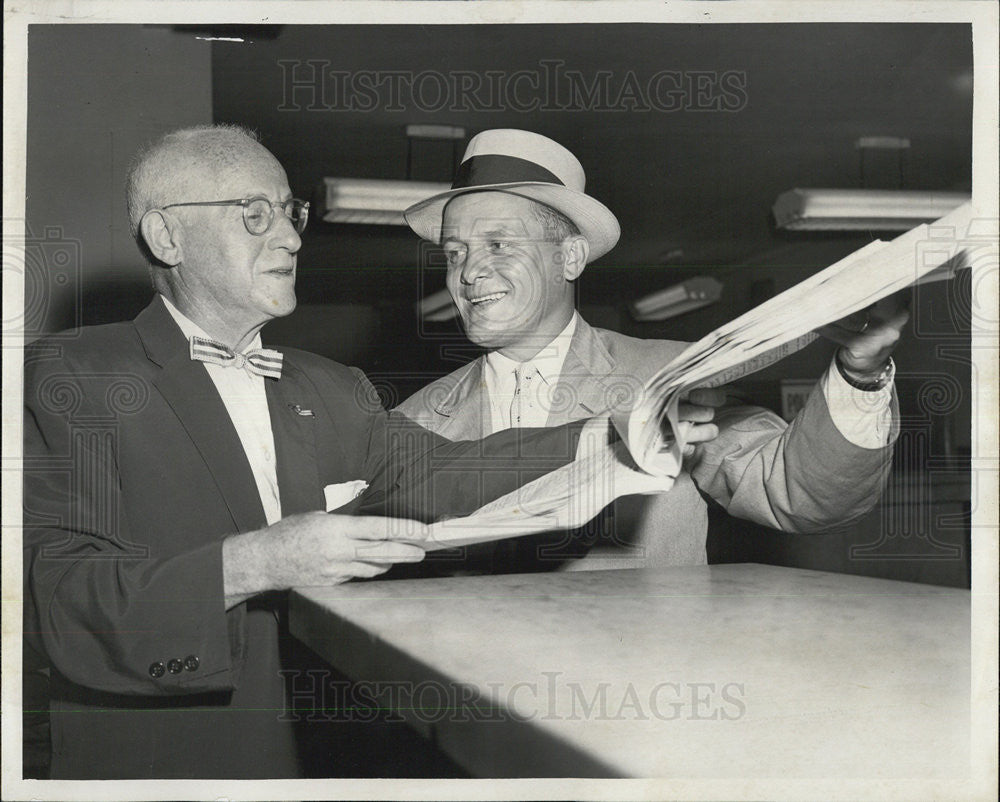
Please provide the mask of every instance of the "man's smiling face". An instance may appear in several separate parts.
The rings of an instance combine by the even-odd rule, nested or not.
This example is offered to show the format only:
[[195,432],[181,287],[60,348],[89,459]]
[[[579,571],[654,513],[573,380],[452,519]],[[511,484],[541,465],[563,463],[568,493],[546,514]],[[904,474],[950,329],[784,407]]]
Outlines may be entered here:
[[564,273],[565,256],[562,244],[548,240],[543,223],[536,217],[531,199],[502,192],[488,191],[459,195],[450,201],[444,210],[442,246],[447,258],[447,286],[458,308],[468,337],[477,344],[519,359],[531,358],[525,352],[540,349],[562,331],[573,315],[573,287]]

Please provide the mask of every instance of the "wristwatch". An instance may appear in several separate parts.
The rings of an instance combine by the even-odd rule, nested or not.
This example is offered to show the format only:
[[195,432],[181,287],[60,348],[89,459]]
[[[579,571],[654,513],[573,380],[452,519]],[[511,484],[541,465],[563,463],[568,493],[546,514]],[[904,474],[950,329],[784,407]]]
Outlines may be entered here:
[[843,379],[851,386],[859,390],[870,392],[882,390],[893,381],[895,373],[895,364],[890,357],[878,375],[873,378],[858,378],[850,369],[845,367],[841,360],[839,350],[834,358],[838,370]]

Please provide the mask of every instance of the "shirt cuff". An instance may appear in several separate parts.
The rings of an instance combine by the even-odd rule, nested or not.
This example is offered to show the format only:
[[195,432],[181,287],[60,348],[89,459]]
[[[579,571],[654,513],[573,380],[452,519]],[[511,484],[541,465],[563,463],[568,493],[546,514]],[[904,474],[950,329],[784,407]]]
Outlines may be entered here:
[[891,367],[891,373],[884,387],[876,391],[861,390],[850,385],[842,376],[835,363],[831,363],[820,382],[832,421],[845,439],[858,447],[872,449],[885,447],[889,443],[892,435],[892,398],[895,367]]

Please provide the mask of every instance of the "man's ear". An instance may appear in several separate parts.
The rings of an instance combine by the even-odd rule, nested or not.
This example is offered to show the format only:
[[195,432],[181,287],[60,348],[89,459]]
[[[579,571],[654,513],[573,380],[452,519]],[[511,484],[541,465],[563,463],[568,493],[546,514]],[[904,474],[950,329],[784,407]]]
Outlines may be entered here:
[[573,235],[565,239],[562,246],[564,259],[563,264],[563,275],[566,280],[573,281],[582,273],[587,264],[589,253],[589,242],[583,235]]
[[160,210],[155,209],[147,212],[140,221],[140,232],[142,237],[153,256],[162,263],[170,267],[174,267],[182,261],[182,242],[181,229],[176,219]]

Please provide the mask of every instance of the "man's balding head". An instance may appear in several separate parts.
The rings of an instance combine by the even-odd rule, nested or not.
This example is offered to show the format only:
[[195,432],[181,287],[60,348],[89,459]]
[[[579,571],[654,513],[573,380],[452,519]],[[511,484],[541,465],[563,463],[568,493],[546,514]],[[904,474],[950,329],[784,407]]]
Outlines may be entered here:
[[200,197],[206,185],[218,183],[221,176],[237,167],[250,157],[274,159],[261,144],[255,133],[238,125],[205,125],[173,131],[148,146],[135,161],[128,178],[127,199],[130,230],[141,246],[140,223],[146,212],[174,203],[212,199]]
[[[234,126],[207,126],[173,131],[148,147],[137,160],[129,176],[128,199],[130,225],[149,262],[152,286],[182,313],[229,347],[245,347],[268,320],[289,314],[295,309],[295,268],[301,237],[285,206],[293,200],[286,173],[275,157],[247,130]],[[270,214],[263,227],[248,223],[246,200],[260,198],[270,203]]]

